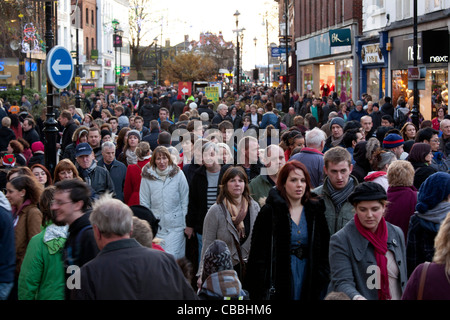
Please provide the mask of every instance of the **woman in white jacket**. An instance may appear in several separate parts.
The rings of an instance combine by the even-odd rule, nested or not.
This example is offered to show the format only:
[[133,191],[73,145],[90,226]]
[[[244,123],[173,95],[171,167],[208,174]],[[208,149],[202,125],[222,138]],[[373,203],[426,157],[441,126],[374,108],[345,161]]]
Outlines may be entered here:
[[150,161],[142,168],[142,178],[139,195],[140,199],[140,204],[150,209],[157,219],[159,219],[159,229],[155,237],[162,239],[161,247],[168,253],[173,255],[176,260],[185,256],[185,243],[184,230],[189,198],[189,187],[184,174],[177,165],[173,163],[170,153],[166,147],[162,146],[158,146],[154,151]]

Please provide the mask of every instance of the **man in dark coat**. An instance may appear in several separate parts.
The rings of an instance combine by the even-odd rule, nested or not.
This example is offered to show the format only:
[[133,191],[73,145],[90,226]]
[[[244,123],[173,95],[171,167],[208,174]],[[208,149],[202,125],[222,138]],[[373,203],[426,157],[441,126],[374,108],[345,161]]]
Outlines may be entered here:
[[63,110],[60,115],[58,119],[60,123],[64,128],[61,140],[60,149],[61,147],[61,154],[63,154],[67,146],[72,143],[72,140],[73,134],[76,130],[78,128],[77,124],[73,120],[71,112],[67,110]]
[[30,146],[36,141],[40,141],[40,137],[37,131],[36,130],[36,124],[33,118],[25,118],[22,125],[23,131],[23,138],[28,142]]
[[[142,246],[136,239],[131,238],[133,223],[133,212],[127,205],[116,199],[112,199],[110,195],[106,195],[97,201],[90,216],[90,220],[94,231],[94,235],[100,251],[97,257],[82,267],[79,273],[81,280],[80,289],[74,291],[72,298],[82,300],[197,300],[198,298],[192,287],[187,281],[173,256],[161,251]],[[122,220],[121,224],[114,223]],[[112,264],[115,268],[109,268]]]
[[11,119],[8,117],[4,117],[1,122],[2,122],[2,125],[0,129],[0,152],[2,151],[6,151],[9,143],[12,140],[16,139],[16,136],[14,132],[10,127],[11,123]]
[[177,100],[172,103],[170,110],[170,120],[173,117],[175,123],[179,121],[178,120],[179,116],[183,113],[183,110],[185,106],[185,102],[182,97],[181,95],[177,95]]
[[206,112],[207,113],[209,117],[209,121],[212,121],[213,117],[214,119],[214,114],[213,110],[208,107],[208,99],[207,97],[203,97],[201,101],[201,103],[198,107],[198,114],[200,115],[204,112]]
[[382,115],[386,115],[386,114],[391,116],[394,117],[394,107],[391,102],[392,101],[390,97],[385,97],[385,103],[381,106],[380,113],[381,111]]

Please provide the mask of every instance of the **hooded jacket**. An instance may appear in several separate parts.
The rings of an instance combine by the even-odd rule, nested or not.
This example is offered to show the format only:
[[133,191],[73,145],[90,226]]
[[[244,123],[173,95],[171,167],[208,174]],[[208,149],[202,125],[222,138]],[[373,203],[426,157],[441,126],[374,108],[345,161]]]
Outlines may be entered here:
[[67,238],[68,226],[58,226],[51,224],[45,228],[42,232],[32,238],[29,243],[19,276],[18,289],[18,294],[19,300],[64,300],[65,280],[63,260],[63,249]]

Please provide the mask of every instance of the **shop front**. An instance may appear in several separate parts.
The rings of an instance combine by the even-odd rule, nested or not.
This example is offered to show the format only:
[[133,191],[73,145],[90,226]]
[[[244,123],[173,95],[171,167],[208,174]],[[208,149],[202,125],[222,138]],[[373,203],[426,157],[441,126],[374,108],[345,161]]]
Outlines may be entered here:
[[360,60],[360,89],[362,93],[366,93],[372,97],[372,101],[377,102],[385,96],[386,94],[388,78],[388,55],[386,49],[387,37],[387,33],[383,32],[379,37],[365,40],[357,39],[358,56]]
[[[436,104],[441,103],[448,106],[448,81],[449,59],[449,36],[448,29],[441,30],[430,30],[419,32],[417,39],[418,44],[417,57],[418,65],[423,70],[424,77],[417,82],[417,87],[419,90],[419,104],[421,113],[428,121],[437,115]],[[390,56],[391,61],[392,93],[393,103],[395,104],[400,96],[404,97],[410,106],[412,106],[414,94],[413,92],[414,86],[413,82],[408,80],[408,68],[413,66],[414,58],[414,43],[413,34],[391,37],[392,49]]]
[[300,41],[296,43],[298,62],[298,91],[301,95],[306,94],[312,94],[318,97],[328,97],[332,92],[336,92],[339,99],[343,102],[353,98],[354,89],[353,84],[352,74],[354,74],[354,65],[352,57],[351,28],[346,29],[330,30],[329,32]]

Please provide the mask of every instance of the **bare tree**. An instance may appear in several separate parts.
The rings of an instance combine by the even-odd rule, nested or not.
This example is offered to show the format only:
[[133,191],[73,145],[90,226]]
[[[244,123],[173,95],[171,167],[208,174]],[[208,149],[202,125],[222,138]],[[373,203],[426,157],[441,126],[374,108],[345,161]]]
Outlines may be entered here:
[[141,43],[146,36],[148,32],[143,26],[149,22],[149,14],[150,0],[130,0],[129,19],[130,46],[131,54],[131,63],[135,66],[137,73],[138,79],[144,79],[143,66],[143,58],[145,55],[145,51],[148,51],[152,45],[147,46],[143,47]]

